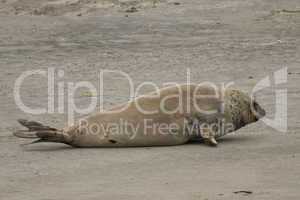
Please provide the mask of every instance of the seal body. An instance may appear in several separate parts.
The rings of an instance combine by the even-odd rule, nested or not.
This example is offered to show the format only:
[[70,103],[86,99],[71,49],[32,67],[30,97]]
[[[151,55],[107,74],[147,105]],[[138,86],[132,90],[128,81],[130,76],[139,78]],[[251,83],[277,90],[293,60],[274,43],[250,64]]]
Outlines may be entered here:
[[[200,109],[207,110],[218,109],[220,106],[220,100],[214,97],[207,97],[215,95],[211,88],[199,88],[195,85],[181,85],[172,87],[164,88],[158,91],[139,97],[134,100],[123,105],[117,106],[105,112],[93,115],[79,121],[79,123],[73,127],[65,129],[66,133],[72,136],[72,145],[77,146],[146,146],[169,145],[174,145],[183,144],[190,140],[192,137],[196,137],[196,133],[189,134],[187,131],[186,123],[190,121],[198,113],[195,108],[197,105]],[[196,95],[203,95],[204,98],[196,97]]]
[[[100,112],[80,120],[74,125],[63,129],[50,132],[34,130],[40,141],[47,141],[62,142],[77,147],[113,147],[136,146],[157,146],[178,145],[183,144],[191,140],[201,138],[213,145],[217,144],[215,139],[240,128],[247,124],[257,121],[259,117],[257,114],[252,112],[252,102],[249,96],[237,90],[227,89],[224,91],[218,91],[211,87],[198,85],[175,85],[175,86],[163,88],[159,90],[139,97],[125,104],[116,106],[104,112]],[[260,114],[264,116],[264,111],[255,103],[257,109],[259,108]],[[56,136],[52,135],[55,131]]]

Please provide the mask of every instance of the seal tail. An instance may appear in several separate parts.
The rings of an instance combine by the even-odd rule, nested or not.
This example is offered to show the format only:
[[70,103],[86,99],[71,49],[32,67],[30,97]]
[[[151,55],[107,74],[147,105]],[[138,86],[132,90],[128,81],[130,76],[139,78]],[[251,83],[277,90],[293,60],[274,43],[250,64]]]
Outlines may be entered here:
[[38,139],[29,144],[44,142],[53,142],[69,144],[68,139],[69,137],[65,134],[64,134],[62,130],[58,130],[58,129],[47,126],[44,125],[38,122],[25,120],[26,119],[19,119],[18,122],[22,125],[28,128],[28,130],[19,130],[14,132],[13,135],[20,138],[33,139]]

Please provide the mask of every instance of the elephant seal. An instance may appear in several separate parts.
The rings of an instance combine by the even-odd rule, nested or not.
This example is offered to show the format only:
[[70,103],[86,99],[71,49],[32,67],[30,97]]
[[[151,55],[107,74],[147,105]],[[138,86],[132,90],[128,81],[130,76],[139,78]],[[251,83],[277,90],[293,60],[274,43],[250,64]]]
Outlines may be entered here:
[[168,87],[146,94],[124,104],[116,106],[104,112],[99,112],[80,120],[74,125],[60,129],[52,128],[37,122],[25,120],[19,120],[19,123],[28,128],[28,130],[21,130],[14,132],[15,136],[23,138],[39,138],[32,143],[45,142],[55,142],[67,144],[76,147],[113,147],[179,145],[187,142],[191,140],[201,138],[206,143],[214,146],[218,145],[216,139],[226,134],[234,131],[246,125],[257,121],[265,115],[265,111],[260,107],[256,101],[251,99],[248,95],[238,90],[230,89],[219,91],[211,87],[192,84],[187,85],[177,85]]

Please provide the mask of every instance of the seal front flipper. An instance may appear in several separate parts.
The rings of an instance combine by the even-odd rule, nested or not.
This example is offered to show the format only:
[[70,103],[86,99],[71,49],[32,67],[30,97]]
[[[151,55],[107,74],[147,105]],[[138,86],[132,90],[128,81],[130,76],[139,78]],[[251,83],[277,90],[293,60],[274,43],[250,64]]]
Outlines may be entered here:
[[55,128],[52,128],[48,126],[44,126],[44,125],[38,122],[25,120],[23,119],[19,119],[18,122],[22,125],[28,128],[28,130],[19,130],[13,133],[13,135],[20,138],[33,139],[39,139],[29,144],[44,142],[55,142],[59,143],[70,144],[70,136],[62,131]]
[[216,147],[218,143],[217,142],[215,138],[215,136],[214,132],[213,132],[208,129],[202,129],[200,133],[202,138],[203,138],[205,144]]
[[209,137],[211,138],[204,138],[204,143],[208,145],[216,147],[218,144],[215,138],[213,137]]

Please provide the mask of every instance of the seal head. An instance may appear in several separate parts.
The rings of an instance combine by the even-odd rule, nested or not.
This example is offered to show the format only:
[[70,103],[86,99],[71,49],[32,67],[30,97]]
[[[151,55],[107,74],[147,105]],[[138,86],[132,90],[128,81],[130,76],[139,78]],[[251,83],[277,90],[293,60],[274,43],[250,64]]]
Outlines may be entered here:
[[238,90],[230,90],[228,96],[229,96],[227,104],[228,113],[229,112],[231,117],[231,121],[235,124],[236,128],[237,129],[242,127],[246,125],[257,121],[263,117],[264,117],[266,113],[264,109],[258,104],[256,100],[250,97],[249,95]]

